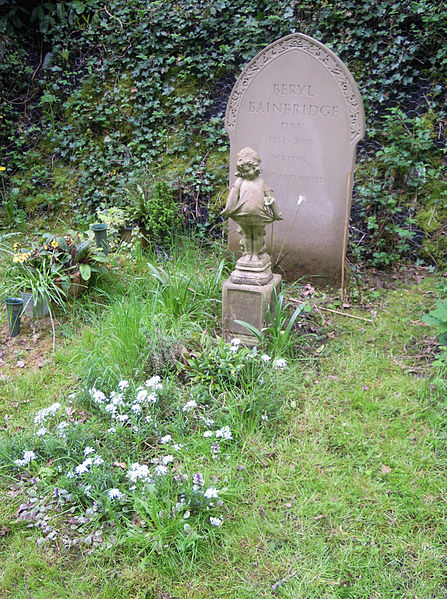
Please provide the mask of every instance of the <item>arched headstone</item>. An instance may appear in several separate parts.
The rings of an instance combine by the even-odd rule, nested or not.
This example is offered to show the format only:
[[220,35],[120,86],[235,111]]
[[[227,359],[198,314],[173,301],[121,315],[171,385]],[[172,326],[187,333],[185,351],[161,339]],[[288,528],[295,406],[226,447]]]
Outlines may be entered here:
[[[263,178],[269,182],[283,214],[284,220],[273,225],[266,236],[267,249],[272,249],[273,264],[278,261],[283,272],[290,281],[305,275],[313,275],[325,283],[339,284],[345,256],[352,187],[352,173],[357,142],[364,136],[364,117],[362,101],[355,81],[342,61],[327,47],[304,34],[296,33],[276,41],[264,49],[247,65],[234,85],[227,107],[225,125],[231,141],[230,162],[230,186],[234,180],[236,154],[248,145],[262,156]],[[229,248],[238,251],[240,237],[236,231],[235,223],[230,223]],[[300,195],[307,196],[296,217],[296,207]]]

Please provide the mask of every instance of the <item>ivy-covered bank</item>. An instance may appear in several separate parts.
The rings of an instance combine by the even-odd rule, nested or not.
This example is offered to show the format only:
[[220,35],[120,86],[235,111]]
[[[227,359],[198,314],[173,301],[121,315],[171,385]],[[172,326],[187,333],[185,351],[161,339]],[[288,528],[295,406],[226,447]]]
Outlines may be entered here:
[[91,0],[60,2],[14,0],[0,3],[0,93],[1,97],[0,142],[3,148],[0,190],[4,206],[3,223],[8,226],[24,223],[25,215],[64,210],[76,219],[80,228],[91,220],[97,206],[125,205],[136,184],[145,189],[160,180],[173,188],[184,220],[202,235],[211,228],[218,232],[218,215],[227,184],[228,144],[222,118],[231,87],[244,65],[265,45],[291,32],[301,31],[330,46],[347,65],[357,81],[365,103],[368,136],[361,148],[352,219],[351,258],[371,260],[377,266],[404,259],[421,260],[443,266],[446,254],[447,190],[445,180],[445,96],[447,8],[441,3],[404,0],[330,2],[326,0],[245,0],[191,1]]

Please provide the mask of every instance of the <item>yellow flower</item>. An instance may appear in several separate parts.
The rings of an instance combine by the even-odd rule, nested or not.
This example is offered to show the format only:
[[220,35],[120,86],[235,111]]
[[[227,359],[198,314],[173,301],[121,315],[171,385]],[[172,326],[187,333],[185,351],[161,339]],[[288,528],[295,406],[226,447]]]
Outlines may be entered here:
[[44,250],[48,250],[48,245],[46,244],[44,244],[43,248],[44,246]]
[[5,171],[6,169],[6,167],[2,166],[0,166],[0,171]]
[[16,263],[20,261],[21,261],[20,258],[21,255],[19,254],[15,255],[14,254],[13,261],[15,263]]
[[53,239],[51,243],[51,245],[53,248],[57,248],[58,246],[58,241],[57,243],[56,239]]

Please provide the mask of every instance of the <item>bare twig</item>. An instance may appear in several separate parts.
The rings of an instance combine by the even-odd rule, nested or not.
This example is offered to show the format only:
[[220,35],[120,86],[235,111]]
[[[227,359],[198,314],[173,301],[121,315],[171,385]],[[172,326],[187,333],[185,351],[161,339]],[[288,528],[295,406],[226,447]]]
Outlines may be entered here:
[[[348,313],[337,310],[327,308],[313,304],[312,303],[313,308],[317,310],[322,310],[328,312],[333,313],[354,319],[361,320],[369,323],[373,323],[374,321],[372,319],[368,319],[363,317],[356,316]],[[301,301],[291,297],[286,298],[295,303],[301,303]]]
[[108,10],[106,5],[104,5],[104,11],[112,18],[118,20],[118,21],[120,24],[121,28],[123,28],[123,24],[121,20],[116,16],[110,13]]

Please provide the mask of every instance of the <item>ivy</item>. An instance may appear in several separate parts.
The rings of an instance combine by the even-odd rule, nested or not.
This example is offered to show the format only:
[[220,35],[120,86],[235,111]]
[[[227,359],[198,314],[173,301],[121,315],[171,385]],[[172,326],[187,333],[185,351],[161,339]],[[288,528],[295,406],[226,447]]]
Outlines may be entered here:
[[[365,103],[368,137],[360,148],[361,162],[353,215],[354,256],[380,264],[404,258],[419,258],[435,262],[440,260],[444,193],[441,188],[443,155],[440,148],[446,115],[441,81],[447,67],[446,10],[442,4],[419,0],[348,0],[342,3],[325,0],[215,0],[144,0],[111,0],[106,4],[97,0],[37,3],[25,13],[18,3],[9,3],[0,17],[0,30],[5,33],[4,60],[0,68],[0,91],[5,109],[0,122],[0,139],[6,149],[4,158],[12,189],[18,189],[23,210],[56,207],[91,212],[99,205],[124,204],[126,188],[148,168],[177,188],[181,184],[179,199],[198,223],[214,226],[218,218],[218,198],[227,183],[228,140],[223,127],[223,114],[232,85],[246,63],[269,42],[298,30],[329,45],[347,65],[357,81]],[[436,219],[430,219],[427,212],[435,206]],[[37,162],[41,171],[29,176]]]

